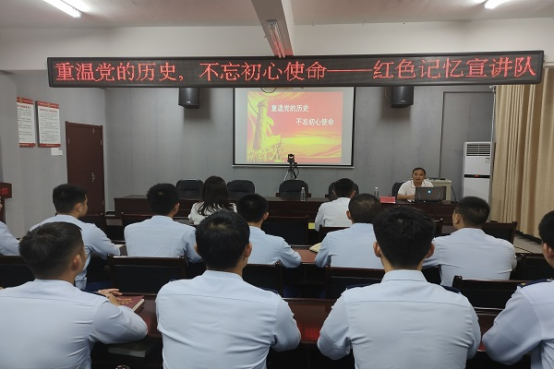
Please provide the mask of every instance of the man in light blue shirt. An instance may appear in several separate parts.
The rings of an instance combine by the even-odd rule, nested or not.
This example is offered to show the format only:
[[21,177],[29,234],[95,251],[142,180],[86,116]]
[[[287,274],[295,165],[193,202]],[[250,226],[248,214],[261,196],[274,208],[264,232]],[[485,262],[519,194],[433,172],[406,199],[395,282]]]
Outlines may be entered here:
[[202,275],[190,280],[180,280],[167,283],[158,293],[156,301],[158,328],[162,335],[163,343],[163,368],[265,368],[267,355],[270,348],[280,351],[296,348],[300,340],[300,333],[288,304],[277,294],[252,286],[242,280],[242,270],[247,265],[252,249],[249,239],[249,226],[243,218],[234,212],[220,211],[209,216],[200,223],[196,231],[197,251],[206,263],[207,270]]
[[[11,234],[7,227],[7,225],[0,221],[0,255],[19,255],[18,246],[19,248],[19,243],[17,239]],[[0,210],[2,209],[2,205],[0,202]]]
[[154,215],[151,219],[125,226],[124,235],[128,256],[153,257],[175,257],[185,256],[191,263],[199,262],[201,259],[194,250],[195,240],[195,228],[191,226],[174,221],[173,218],[178,212],[180,207],[178,191],[174,185],[166,183],[161,183],[150,188],[147,194],[147,198]]
[[267,234],[260,228],[269,215],[267,199],[258,194],[249,194],[240,198],[237,203],[237,213],[247,221],[250,229],[250,242],[252,245],[252,252],[248,261],[252,264],[274,264],[280,261],[285,268],[295,268],[301,264],[301,257],[283,238]]
[[335,267],[366,268],[383,269],[380,259],[376,257],[373,251],[373,244],[375,241],[375,236],[372,223],[374,218],[381,210],[381,206],[380,201],[373,196],[368,194],[360,194],[353,197],[349,203],[349,208],[346,213],[348,218],[352,221],[352,226],[349,228],[328,233],[322,242],[321,247],[315,259],[315,264],[319,267],[324,267],[328,265]]
[[322,203],[319,208],[315,220],[314,228],[317,232],[321,226],[328,227],[349,227],[351,224],[350,220],[347,218],[346,213],[350,199],[355,195],[356,191],[354,182],[350,179],[346,178],[342,178],[335,182],[332,192],[336,195],[337,199],[329,202]]
[[56,216],[47,219],[38,224],[33,226],[31,230],[46,223],[55,222],[68,222],[77,225],[81,230],[82,237],[85,244],[86,259],[83,271],[77,275],[75,282],[75,286],[82,290],[86,288],[87,283],[86,270],[90,262],[91,254],[96,255],[106,260],[108,254],[120,255],[120,251],[118,247],[114,245],[104,232],[95,225],[91,223],[86,223],[79,220],[80,217],[84,217],[87,213],[88,209],[87,198],[87,191],[84,187],[74,184],[63,184],[56,187],[53,191],[53,201],[56,211]]
[[373,224],[377,240],[373,246],[376,256],[380,258],[386,273],[381,283],[345,291],[337,301],[322,327],[317,346],[324,355],[333,359],[338,359],[353,351],[356,368],[464,368],[467,359],[474,356],[480,343],[480,330],[476,313],[466,298],[458,292],[450,291],[438,285],[427,282],[421,271],[423,259],[433,254],[432,240],[435,227],[433,220],[422,211],[408,207],[389,208],[377,216]]
[[35,276],[35,280],[16,287],[0,290],[0,305],[1,309],[0,322],[0,368],[91,368],[91,360],[90,353],[95,342],[101,342],[106,344],[138,341],[147,335],[147,327],[144,321],[129,308],[121,305],[110,292],[106,292],[107,298],[81,291],[72,285],[75,278],[83,269],[87,259],[79,227],[69,222],[54,222],[45,224],[31,231],[20,242],[20,254]]
[[[509,365],[513,364],[522,359],[525,354],[530,353],[531,357],[531,368],[537,369],[541,368],[548,369],[554,369],[554,282],[550,279],[530,283],[518,288],[507,303],[505,309],[496,317],[493,327],[483,335],[483,341],[489,357],[496,361]],[[542,249],[544,257],[550,266],[554,267],[554,210],[544,216],[539,225],[539,235],[542,241]]]
[[464,197],[459,201],[452,215],[452,222],[457,231],[447,236],[434,238],[435,250],[433,256],[424,261],[424,268],[440,266],[441,285],[452,286],[454,276],[459,275],[467,279],[487,279],[508,280],[512,271],[517,265],[514,246],[508,241],[496,238],[485,233],[482,229],[489,216],[490,208],[486,201],[477,197]]

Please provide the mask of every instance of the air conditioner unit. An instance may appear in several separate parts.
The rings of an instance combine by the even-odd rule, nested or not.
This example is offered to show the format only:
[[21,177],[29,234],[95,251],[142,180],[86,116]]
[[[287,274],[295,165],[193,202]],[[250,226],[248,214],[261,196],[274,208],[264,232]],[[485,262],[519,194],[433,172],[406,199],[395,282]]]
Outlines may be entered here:
[[475,196],[484,199],[490,204],[490,198],[491,182],[493,170],[494,154],[495,142],[464,142],[463,170],[463,177],[462,192],[464,197],[469,196]]

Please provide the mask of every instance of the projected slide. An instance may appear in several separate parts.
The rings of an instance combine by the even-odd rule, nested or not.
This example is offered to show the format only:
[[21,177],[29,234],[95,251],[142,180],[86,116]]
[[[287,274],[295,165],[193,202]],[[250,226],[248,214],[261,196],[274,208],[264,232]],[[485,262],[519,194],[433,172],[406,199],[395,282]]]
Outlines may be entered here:
[[277,90],[270,93],[257,89],[235,89],[235,164],[257,165],[288,165],[287,158],[288,154],[294,154],[298,165],[313,165],[352,166],[353,109],[354,93],[353,88],[317,89],[295,89]]

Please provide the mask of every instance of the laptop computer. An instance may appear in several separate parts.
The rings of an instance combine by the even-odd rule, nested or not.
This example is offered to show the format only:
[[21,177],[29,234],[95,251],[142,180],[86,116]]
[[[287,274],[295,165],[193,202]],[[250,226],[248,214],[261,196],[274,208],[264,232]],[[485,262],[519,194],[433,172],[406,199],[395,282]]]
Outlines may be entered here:
[[439,203],[445,199],[446,193],[446,187],[441,186],[439,187],[416,187],[415,192],[415,202],[424,202]]

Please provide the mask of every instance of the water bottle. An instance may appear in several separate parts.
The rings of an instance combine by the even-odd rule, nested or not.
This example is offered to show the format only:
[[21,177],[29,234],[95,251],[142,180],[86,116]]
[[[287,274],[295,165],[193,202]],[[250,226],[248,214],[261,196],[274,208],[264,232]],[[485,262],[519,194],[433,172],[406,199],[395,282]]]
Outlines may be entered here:
[[302,201],[306,201],[307,197],[306,191],[304,187],[301,188],[300,196],[300,200]]
[[379,200],[380,200],[379,192],[378,187],[375,187],[374,194],[373,194],[376,199]]

